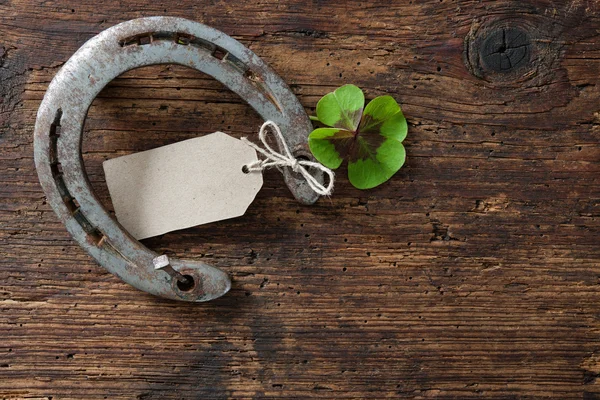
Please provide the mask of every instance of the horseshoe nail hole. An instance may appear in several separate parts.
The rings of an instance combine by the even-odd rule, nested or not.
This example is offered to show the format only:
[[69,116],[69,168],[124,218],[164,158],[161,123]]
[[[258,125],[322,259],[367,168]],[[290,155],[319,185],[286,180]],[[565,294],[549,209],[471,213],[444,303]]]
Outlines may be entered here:
[[61,132],[61,126],[58,124],[52,123],[50,129],[50,136],[53,137],[59,137]]
[[139,38],[139,44],[141,45],[145,45],[150,44],[152,40],[151,36],[143,36]]
[[182,276],[186,279],[182,281],[177,280],[177,285],[178,289],[184,292],[187,292],[193,290],[196,285],[194,278],[190,275],[184,275]]
[[56,162],[50,165],[52,174],[54,177],[61,176],[63,173],[62,166],[60,162]]
[[227,52],[220,48],[216,48],[212,56],[220,60],[223,60],[227,54]]
[[62,108],[58,108],[55,114],[55,117],[50,127],[50,132],[49,134],[51,138],[56,138],[60,136],[60,132],[62,115]]
[[124,47],[136,45],[139,45],[139,39],[137,36],[133,36],[118,41],[120,47]]
[[80,205],[78,201],[74,198],[71,198],[70,200],[73,204],[76,210],[80,209]]
[[95,229],[95,230],[89,233],[90,238],[98,247],[102,247],[107,241],[107,238],[97,229]]
[[178,34],[176,38],[176,43],[182,45],[189,45],[191,40],[192,40],[192,37],[189,36],[184,34]]
[[255,72],[249,69],[244,74],[244,76],[248,79],[252,81],[258,81],[259,79]]

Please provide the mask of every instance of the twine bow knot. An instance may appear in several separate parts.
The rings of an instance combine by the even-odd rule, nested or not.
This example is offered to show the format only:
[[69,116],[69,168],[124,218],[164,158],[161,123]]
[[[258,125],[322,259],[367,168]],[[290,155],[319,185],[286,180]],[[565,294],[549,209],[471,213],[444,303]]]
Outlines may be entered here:
[[[269,120],[262,124],[259,133],[259,139],[264,148],[250,141],[245,137],[241,138],[242,141],[263,155],[265,159],[257,161],[245,167],[248,172],[262,171],[268,168],[277,167],[290,167],[293,171],[302,175],[311,189],[320,195],[326,196],[332,193],[334,181],[334,172],[320,163],[307,160],[299,159],[293,156],[278,125],[274,122]],[[278,140],[281,145],[284,154],[275,151],[267,142],[267,136],[270,131],[276,133]],[[329,179],[327,187],[320,183],[313,175],[309,173],[308,168],[312,168],[317,169],[328,175]]]

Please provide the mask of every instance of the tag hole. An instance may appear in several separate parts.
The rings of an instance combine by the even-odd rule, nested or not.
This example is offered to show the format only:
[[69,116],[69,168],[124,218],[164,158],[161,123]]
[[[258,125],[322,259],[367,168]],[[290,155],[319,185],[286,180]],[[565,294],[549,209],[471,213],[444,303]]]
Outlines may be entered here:
[[244,174],[248,174],[250,172],[248,167],[249,166],[245,165],[242,167],[242,171]]
[[178,289],[185,292],[190,291],[196,286],[194,279],[191,275],[184,275],[182,276],[186,279],[183,281],[177,281],[177,285]]

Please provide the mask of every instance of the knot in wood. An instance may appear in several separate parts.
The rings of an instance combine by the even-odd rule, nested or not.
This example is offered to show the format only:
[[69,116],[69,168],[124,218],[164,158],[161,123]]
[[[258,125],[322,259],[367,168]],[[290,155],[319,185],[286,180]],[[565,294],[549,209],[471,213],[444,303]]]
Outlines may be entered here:
[[[495,20],[473,23],[471,29],[465,37],[463,59],[468,70],[475,76],[493,84],[502,86],[521,85],[525,82],[539,75],[529,73],[533,70],[540,71],[550,70],[557,54],[548,44],[548,34],[545,30],[544,21],[532,21],[524,19],[506,18],[500,18]],[[539,56],[544,53],[544,57]]]
[[527,64],[530,59],[530,51],[531,43],[528,33],[521,29],[516,27],[506,27],[497,29],[491,32],[483,41],[482,45],[479,50],[483,65],[487,68],[497,72],[507,72],[518,68]]

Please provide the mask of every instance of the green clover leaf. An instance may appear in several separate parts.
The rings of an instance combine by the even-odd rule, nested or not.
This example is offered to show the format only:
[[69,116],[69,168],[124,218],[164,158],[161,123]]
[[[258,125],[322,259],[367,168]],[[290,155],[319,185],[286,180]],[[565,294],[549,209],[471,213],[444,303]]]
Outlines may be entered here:
[[319,121],[328,126],[345,129],[351,131],[355,131],[360,121],[364,105],[364,95],[361,89],[353,85],[345,85],[326,95],[318,102],[316,111]]
[[407,122],[397,102],[390,96],[378,96],[364,108],[364,93],[355,85],[345,85],[324,96],[317,104],[317,120],[331,128],[317,128],[309,136],[309,147],[316,159],[328,168],[337,169],[345,159],[348,160],[348,176],[352,185],[359,189],[371,189],[389,180],[404,165],[406,154],[402,142],[407,134]]

